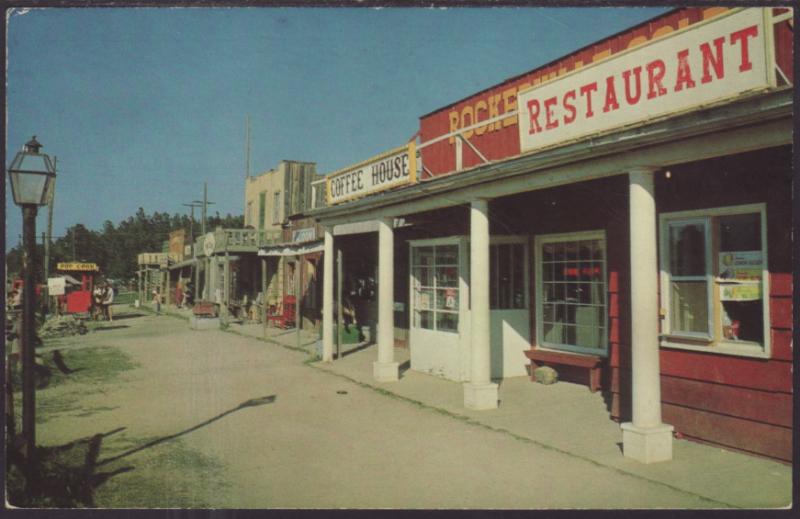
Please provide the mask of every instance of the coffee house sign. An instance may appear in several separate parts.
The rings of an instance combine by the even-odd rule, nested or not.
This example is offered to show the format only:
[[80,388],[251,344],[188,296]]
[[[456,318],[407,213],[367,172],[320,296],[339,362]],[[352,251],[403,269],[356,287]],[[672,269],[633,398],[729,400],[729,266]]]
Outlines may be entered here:
[[413,141],[407,145],[399,147],[357,164],[330,174],[326,177],[327,204],[331,205],[385,190],[402,186],[416,182],[417,172],[416,145]]
[[520,92],[518,96],[518,109],[521,152],[531,151],[666,115],[685,111],[774,85],[775,73],[772,54],[772,28],[767,22],[769,9],[742,9],[684,29],[581,69],[560,78]]

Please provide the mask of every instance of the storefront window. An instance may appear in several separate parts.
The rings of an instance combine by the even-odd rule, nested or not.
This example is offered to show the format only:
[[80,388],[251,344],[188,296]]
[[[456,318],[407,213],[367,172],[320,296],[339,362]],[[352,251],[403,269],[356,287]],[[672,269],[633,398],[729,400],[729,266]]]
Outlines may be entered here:
[[704,342],[689,342],[685,346],[735,351],[764,351],[766,345],[764,287],[766,265],[763,205],[713,209],[689,213],[674,213],[662,215],[662,237],[666,232],[666,242],[662,246],[663,281],[668,288],[662,295],[664,308],[668,309],[666,328],[669,345],[682,346],[681,339],[703,338]]
[[603,231],[567,235],[537,236],[537,330],[540,344],[557,349],[597,354],[606,351],[606,323],[605,240]]
[[458,333],[459,293],[459,249],[458,245],[432,245],[430,246],[412,246],[412,273],[414,280],[413,294],[414,300],[414,326],[418,328]]
[[526,285],[524,268],[526,259],[525,243],[502,243],[490,245],[490,306],[491,310],[500,309],[526,309],[525,289]]

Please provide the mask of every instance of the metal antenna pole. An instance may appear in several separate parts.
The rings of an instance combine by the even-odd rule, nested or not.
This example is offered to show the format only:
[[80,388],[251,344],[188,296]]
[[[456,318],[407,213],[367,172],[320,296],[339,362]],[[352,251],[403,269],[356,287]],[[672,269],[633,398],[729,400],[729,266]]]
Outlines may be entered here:
[[246,178],[250,178],[250,150],[251,132],[250,121],[250,117],[248,114],[246,125]]

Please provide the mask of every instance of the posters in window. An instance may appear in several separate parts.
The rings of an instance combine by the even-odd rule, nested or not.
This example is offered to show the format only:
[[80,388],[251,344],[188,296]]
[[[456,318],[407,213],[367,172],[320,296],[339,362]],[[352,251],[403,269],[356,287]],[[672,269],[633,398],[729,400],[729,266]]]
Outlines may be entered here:
[[723,279],[740,280],[760,280],[762,273],[762,255],[761,251],[729,251],[729,252],[719,252],[719,277]]
[[725,284],[720,286],[720,301],[755,301],[761,299],[761,285],[757,282],[748,282],[744,283],[739,283]]

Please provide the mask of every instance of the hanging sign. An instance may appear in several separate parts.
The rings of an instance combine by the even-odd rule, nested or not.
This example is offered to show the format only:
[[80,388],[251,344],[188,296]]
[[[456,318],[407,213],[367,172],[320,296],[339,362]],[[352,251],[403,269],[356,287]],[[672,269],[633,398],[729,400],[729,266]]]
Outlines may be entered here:
[[540,149],[620,127],[643,123],[657,117],[682,112],[758,89],[774,86],[774,65],[769,51],[772,27],[766,27],[765,18],[769,9],[750,8],[738,10],[689,27],[580,69],[557,79],[518,93],[519,132],[521,152]]
[[66,282],[66,278],[62,277],[55,277],[53,278],[48,278],[47,287],[48,285],[48,294],[51,296],[63,295],[65,292]]
[[58,262],[57,265],[57,270],[66,271],[79,271],[83,272],[90,271],[99,271],[99,267],[94,263],[72,262]]
[[316,239],[316,230],[313,226],[308,228],[298,229],[293,231],[292,236],[292,242],[295,243],[303,242],[312,241]]
[[417,168],[416,145],[413,140],[406,146],[402,146],[386,152],[378,156],[330,174],[326,176],[326,193],[328,205],[333,205],[367,195],[415,183],[417,179]]

